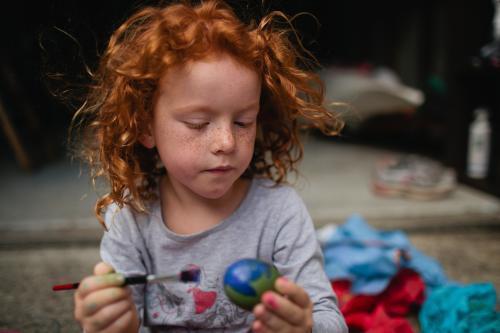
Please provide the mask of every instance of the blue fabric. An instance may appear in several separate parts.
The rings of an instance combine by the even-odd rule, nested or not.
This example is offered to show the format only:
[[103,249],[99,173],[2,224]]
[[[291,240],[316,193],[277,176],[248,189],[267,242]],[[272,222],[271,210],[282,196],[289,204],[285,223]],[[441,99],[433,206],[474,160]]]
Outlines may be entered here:
[[325,260],[325,269],[330,280],[347,279],[352,281],[352,293],[357,294],[378,294],[384,290],[394,275],[402,268],[411,268],[420,274],[428,288],[432,288],[446,284],[448,281],[441,267],[437,261],[422,253],[412,246],[404,233],[400,231],[380,231],[368,225],[360,215],[354,214],[342,225],[337,229],[323,245]]
[[424,303],[419,314],[420,325],[422,333],[464,333],[468,332],[481,333],[500,333],[500,313],[495,311],[496,303],[496,294],[494,286],[490,283],[479,283],[462,286],[445,286],[437,288],[430,294]]

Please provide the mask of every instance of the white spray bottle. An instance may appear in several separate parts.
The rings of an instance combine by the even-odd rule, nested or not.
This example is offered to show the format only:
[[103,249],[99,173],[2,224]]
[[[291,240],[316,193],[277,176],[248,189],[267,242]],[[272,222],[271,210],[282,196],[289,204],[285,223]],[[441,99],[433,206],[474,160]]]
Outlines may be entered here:
[[490,149],[490,137],[491,131],[488,116],[488,111],[484,108],[479,108],[474,111],[475,117],[469,128],[469,140],[468,144],[467,167],[466,173],[468,177],[476,179],[483,179],[487,177],[488,173]]

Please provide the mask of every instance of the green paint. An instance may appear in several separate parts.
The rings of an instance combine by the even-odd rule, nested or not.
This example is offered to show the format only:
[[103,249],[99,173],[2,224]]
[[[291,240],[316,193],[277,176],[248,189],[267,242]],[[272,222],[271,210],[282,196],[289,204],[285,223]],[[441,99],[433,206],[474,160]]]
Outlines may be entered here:
[[124,277],[120,274],[115,274],[109,274],[101,276],[100,277],[100,282],[108,284],[118,285],[122,285],[124,282]]
[[86,306],[88,313],[94,313],[97,309],[98,306],[97,303],[91,303]]
[[263,275],[259,278],[251,282],[250,285],[254,290],[257,294],[254,296],[244,295],[236,291],[228,285],[225,285],[224,288],[226,294],[233,303],[246,310],[252,311],[255,305],[259,304],[263,294],[268,290],[275,291],[275,281],[280,275],[276,268],[274,266],[270,266],[270,269],[268,273]]
[[88,290],[89,286],[89,283],[87,282],[83,282],[81,288],[82,286],[82,290]]
[[245,310],[252,311],[253,307],[259,303],[260,301],[260,295],[258,294],[255,296],[246,296],[241,294],[237,292],[232,288],[230,286],[226,285],[224,288],[226,294],[231,300],[234,303]]

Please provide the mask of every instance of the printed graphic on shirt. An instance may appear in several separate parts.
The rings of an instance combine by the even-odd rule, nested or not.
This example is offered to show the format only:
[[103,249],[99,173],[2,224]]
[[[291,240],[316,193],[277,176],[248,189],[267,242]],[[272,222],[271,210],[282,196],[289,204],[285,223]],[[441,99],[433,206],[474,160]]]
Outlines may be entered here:
[[192,293],[195,305],[195,313],[198,314],[202,313],[213,306],[215,302],[217,296],[217,292],[213,291],[205,291],[197,287],[195,287],[188,290],[189,293]]
[[146,314],[145,323],[149,326],[173,326],[191,328],[220,328],[243,325],[247,323],[250,313],[237,307],[231,302],[227,298],[223,290],[222,279],[218,270],[202,269],[200,281],[196,283],[161,283],[148,285],[146,290],[145,297]]

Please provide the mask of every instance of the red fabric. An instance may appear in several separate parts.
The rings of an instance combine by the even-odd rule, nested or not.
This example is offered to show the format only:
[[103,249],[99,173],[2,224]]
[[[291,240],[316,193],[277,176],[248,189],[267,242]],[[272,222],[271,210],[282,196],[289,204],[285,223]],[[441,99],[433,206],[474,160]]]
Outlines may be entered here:
[[404,316],[408,314],[412,308],[422,304],[424,300],[425,285],[421,277],[415,271],[408,269],[401,269],[393,278],[386,289],[381,294],[375,295],[354,295],[350,292],[351,286],[351,282],[347,280],[342,280],[332,281],[332,286],[338,297],[340,308],[346,320],[348,326],[352,329],[361,330],[368,333],[413,333],[411,326]]

